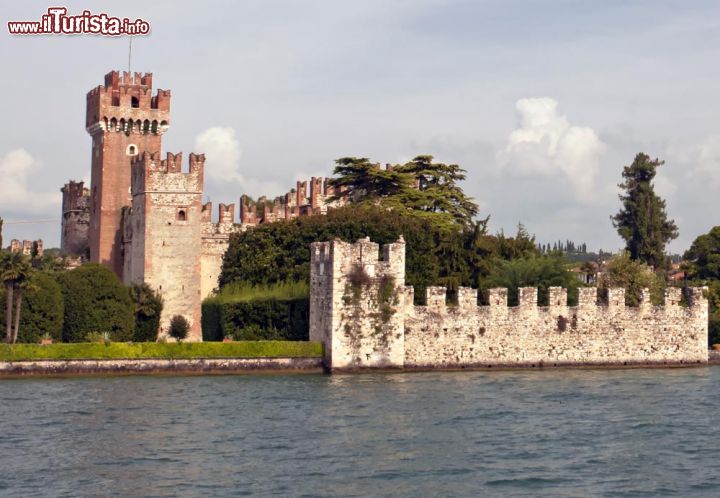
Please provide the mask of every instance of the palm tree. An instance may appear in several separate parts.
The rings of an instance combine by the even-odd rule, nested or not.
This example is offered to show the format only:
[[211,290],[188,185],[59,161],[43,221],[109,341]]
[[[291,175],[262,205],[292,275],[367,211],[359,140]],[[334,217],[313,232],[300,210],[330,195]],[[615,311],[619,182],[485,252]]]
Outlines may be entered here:
[[135,313],[150,317],[155,315],[158,309],[157,303],[160,298],[147,283],[143,283],[141,284],[133,284],[130,289],[131,296],[135,305]]
[[[6,292],[6,342],[11,343],[16,342],[19,328],[19,322],[23,293],[32,286],[29,281],[33,270],[29,258],[19,252],[11,252],[3,251],[0,255],[0,278],[5,286]],[[13,303],[15,308],[15,311],[13,315]]]

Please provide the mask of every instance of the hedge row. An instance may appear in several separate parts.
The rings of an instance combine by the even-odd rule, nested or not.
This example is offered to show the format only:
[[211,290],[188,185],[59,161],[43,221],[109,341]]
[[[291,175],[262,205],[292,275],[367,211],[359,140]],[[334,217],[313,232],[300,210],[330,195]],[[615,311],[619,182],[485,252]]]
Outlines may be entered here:
[[321,357],[323,353],[321,344],[316,342],[278,341],[243,341],[230,343],[83,343],[42,345],[32,344],[0,344],[0,361],[46,360],[95,359],[123,359],[152,358],[171,359],[204,358]]
[[204,301],[202,307],[202,332],[204,341],[219,341],[226,337],[231,337],[235,340],[274,340],[307,341],[309,336],[309,298],[281,299],[275,298],[230,302],[215,298],[211,298]]

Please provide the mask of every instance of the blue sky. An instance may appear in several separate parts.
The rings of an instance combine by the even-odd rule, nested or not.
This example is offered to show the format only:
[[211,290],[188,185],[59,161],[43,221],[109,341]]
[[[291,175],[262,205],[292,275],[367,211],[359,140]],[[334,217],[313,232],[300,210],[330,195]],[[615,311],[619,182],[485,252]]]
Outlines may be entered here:
[[[236,202],[242,193],[277,195],[289,189],[299,177],[331,173],[334,159],[347,155],[364,156],[380,162],[400,162],[428,152],[443,162],[459,162],[469,173],[464,188],[480,203],[482,215],[491,215],[491,229],[513,232],[520,221],[542,242],[569,238],[594,248],[617,249],[622,245],[608,218],[618,210],[617,190],[621,169],[640,151],[666,160],[657,180],[657,190],[666,198],[669,212],[679,225],[680,237],[670,248],[681,253],[695,237],[717,224],[720,153],[720,7],[717,2],[687,1],[333,1],[173,2],[66,2],[71,14],[88,10],[150,21],[151,35],[134,39],[132,70],[154,72],[154,86],[173,90],[171,128],[164,138],[165,151],[207,152],[207,197],[214,202]],[[8,220],[57,218],[57,223],[6,226],[5,239],[42,237],[50,247],[59,244],[60,186],[69,179],[89,179],[90,139],[84,129],[85,93],[101,82],[106,71],[127,68],[128,40],[89,36],[12,37],[0,34],[0,53],[6,69],[0,83],[4,125],[0,145],[0,216]],[[30,1],[4,4],[3,20],[37,20],[50,4]]]

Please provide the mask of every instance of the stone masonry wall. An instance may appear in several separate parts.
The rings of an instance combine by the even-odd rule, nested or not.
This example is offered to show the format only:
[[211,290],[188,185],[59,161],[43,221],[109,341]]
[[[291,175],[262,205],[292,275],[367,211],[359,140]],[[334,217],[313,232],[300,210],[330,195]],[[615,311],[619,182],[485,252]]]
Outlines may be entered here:
[[519,290],[519,307],[507,307],[507,289],[491,289],[489,306],[477,306],[476,290],[460,288],[459,305],[450,307],[445,304],[445,288],[428,288],[427,306],[411,306],[406,308],[405,327],[405,368],[448,368],[474,366],[518,365],[537,366],[541,365],[707,363],[707,333],[708,307],[701,288],[692,290],[690,307],[680,307],[680,288],[668,288],[664,306],[651,306],[647,290],[639,307],[626,307],[624,289],[609,289],[609,305],[597,305],[597,288],[581,288],[578,307],[568,307],[566,289],[549,288],[551,306],[537,307],[537,288],[523,288]]
[[231,234],[242,230],[247,227],[235,224],[235,204],[220,204],[218,210],[218,221],[214,223],[211,219],[212,203],[208,202],[202,207],[201,242],[201,298],[205,300],[218,286],[219,277],[222,269],[222,263],[223,257],[229,245],[229,239]]
[[201,289],[201,239],[202,195],[205,155],[190,154],[189,172],[182,172],[182,154],[167,154],[167,159],[161,160],[159,154],[146,153],[132,163],[132,206],[125,228],[125,266],[124,270],[126,283],[146,283],[159,292],[164,302],[160,326],[162,336],[168,332],[170,319],[175,315],[183,315],[190,323],[189,341],[201,341],[200,317]]
[[402,240],[384,247],[384,261],[378,261],[377,245],[364,238],[353,245],[338,241],[311,244],[310,339],[324,342],[327,367],[331,370],[374,368],[432,369],[507,366],[549,366],[572,365],[690,364],[707,363],[708,305],[703,288],[691,288],[687,306],[680,306],[680,288],[668,288],[663,306],[652,306],[646,289],[638,307],[626,307],[624,289],[609,289],[607,305],[599,305],[595,287],[580,289],[578,306],[567,307],[567,291],[558,287],[549,288],[549,306],[538,307],[536,288],[520,288],[518,307],[507,307],[507,289],[490,289],[488,306],[478,306],[477,290],[460,287],[456,306],[446,304],[446,289],[441,287],[428,287],[425,306],[413,305],[413,288],[404,286],[405,245]]
[[378,244],[363,239],[354,244],[337,241],[311,244],[311,291],[310,314],[310,340],[325,343],[326,365],[331,369],[377,368],[392,368],[402,364],[404,360],[403,308],[405,296],[403,292],[404,278],[405,242],[401,239],[397,243],[385,245],[383,249],[383,260],[379,260]]

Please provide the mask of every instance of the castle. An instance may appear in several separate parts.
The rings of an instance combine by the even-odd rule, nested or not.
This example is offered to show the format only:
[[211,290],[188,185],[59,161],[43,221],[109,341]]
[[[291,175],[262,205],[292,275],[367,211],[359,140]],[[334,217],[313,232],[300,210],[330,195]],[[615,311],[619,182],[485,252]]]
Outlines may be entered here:
[[608,289],[607,304],[599,304],[596,287],[579,288],[578,306],[567,306],[567,290],[557,287],[548,288],[549,306],[538,306],[537,288],[519,288],[519,306],[508,307],[507,289],[489,289],[489,306],[478,306],[477,289],[459,288],[457,304],[448,305],[445,287],[426,288],[425,305],[414,305],[414,288],[405,286],[405,241],[384,245],[380,260],[378,244],[363,239],[354,244],[338,241],[313,243],[311,247],[310,340],[324,343],[325,366],[332,371],[367,369],[456,369],[469,368],[613,365],[679,365],[708,363],[708,304],[704,288],[689,288],[688,306],[681,306],[681,288],[666,288],[664,306],[652,306],[649,291],[644,289],[639,307],[625,307],[625,289]]
[[322,213],[341,202],[332,199],[336,192],[327,179],[313,178],[309,182],[297,182],[296,188],[270,202],[263,196],[256,202],[243,195],[240,200],[240,223],[235,222],[235,204],[220,204],[217,219],[212,220],[212,203],[203,203],[205,156],[201,154],[190,154],[188,168],[182,166],[182,154],[169,153],[161,159],[163,134],[169,130],[171,91],[159,89],[153,95],[152,74],[111,71],[105,76],[104,83],[87,93],[86,128],[92,140],[90,189],[81,182],[71,181],[63,186],[61,249],[65,254],[86,255],[90,261],[107,265],[127,284],[146,282],[163,297],[164,307],[161,319],[161,334],[167,333],[170,318],[175,315],[183,315],[191,323],[188,340],[201,341],[200,318],[201,301],[217,287],[222,261],[231,234],[259,224]]

